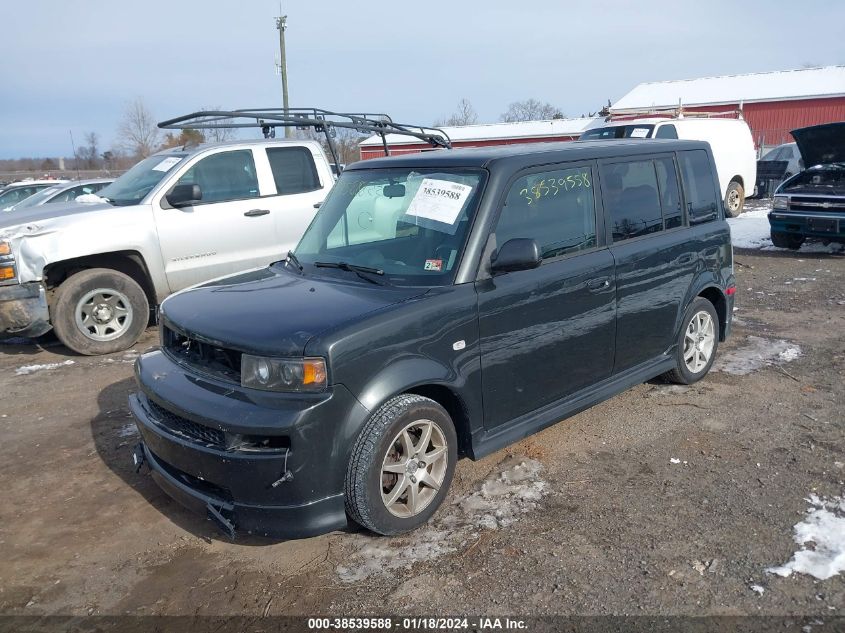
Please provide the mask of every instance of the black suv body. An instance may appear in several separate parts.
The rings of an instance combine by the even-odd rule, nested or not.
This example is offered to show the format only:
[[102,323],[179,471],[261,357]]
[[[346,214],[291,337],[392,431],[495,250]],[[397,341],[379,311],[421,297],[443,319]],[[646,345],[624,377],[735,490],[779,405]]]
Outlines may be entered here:
[[135,367],[140,391],[129,398],[142,438],[134,458],[147,464],[160,486],[178,501],[207,515],[232,535],[238,530],[284,538],[303,537],[345,527],[349,518],[377,532],[392,535],[423,524],[444,500],[458,456],[479,458],[661,373],[686,384],[702,378],[711,367],[718,343],[730,333],[734,286],[731,243],[708,144],[691,141],[634,140],[561,143],[436,152],[358,162],[346,168],[292,257],[266,268],[210,282],[169,297],[161,308],[161,349],[142,354]]

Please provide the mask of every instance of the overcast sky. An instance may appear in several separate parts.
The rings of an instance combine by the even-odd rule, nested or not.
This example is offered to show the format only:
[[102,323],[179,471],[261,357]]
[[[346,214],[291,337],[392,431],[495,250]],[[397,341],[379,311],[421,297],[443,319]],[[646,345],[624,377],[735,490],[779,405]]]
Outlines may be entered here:
[[[462,96],[470,99],[482,123],[497,121],[510,102],[531,97],[553,103],[569,116],[578,116],[620,98],[639,82],[798,68],[804,65],[845,64],[845,3],[827,0],[727,2],[559,2],[524,0],[518,2],[439,0],[410,3],[393,0],[331,3],[299,0],[282,4],[288,17],[287,46],[291,105],[389,113],[398,122],[428,124],[451,113]],[[279,46],[273,18],[279,13],[278,0],[34,0],[6,4],[2,12],[3,34],[0,41],[0,158],[71,155],[69,130],[79,144],[86,132],[97,131],[103,151],[116,141],[116,129],[126,102],[140,95],[159,121],[215,104],[225,108],[281,106],[280,79],[273,68]]]

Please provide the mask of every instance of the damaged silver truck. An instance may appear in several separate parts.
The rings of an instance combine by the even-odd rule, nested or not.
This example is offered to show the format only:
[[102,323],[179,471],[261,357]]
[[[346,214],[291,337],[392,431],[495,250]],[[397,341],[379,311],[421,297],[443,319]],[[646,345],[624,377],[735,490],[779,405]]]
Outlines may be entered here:
[[334,164],[340,163],[332,138],[337,127],[366,133],[400,133],[427,140],[437,147],[450,145],[444,133],[393,123],[387,115],[343,114],[311,108],[294,108],[283,110],[200,111],[158,124],[165,129],[259,128],[265,138],[169,149],[146,158],[100,192],[101,202],[82,206],[51,205],[0,215],[0,339],[41,336],[52,329],[63,344],[82,355],[115,353],[133,346],[156,315],[157,306],[171,293],[220,276],[267,265],[282,258],[295,246],[335,181],[336,176],[320,142],[308,139],[275,139],[277,126],[323,133]]

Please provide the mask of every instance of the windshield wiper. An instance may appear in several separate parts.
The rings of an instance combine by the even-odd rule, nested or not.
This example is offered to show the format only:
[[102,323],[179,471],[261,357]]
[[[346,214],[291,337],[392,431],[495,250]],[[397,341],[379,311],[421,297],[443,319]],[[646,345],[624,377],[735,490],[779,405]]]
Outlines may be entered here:
[[335,268],[355,273],[361,278],[374,284],[383,285],[388,284],[387,280],[377,280],[367,275],[376,275],[383,277],[385,272],[381,269],[353,264],[346,262],[315,262],[314,267]]
[[287,259],[286,257],[285,263],[291,263],[301,272],[305,269],[298,259],[293,251],[289,250],[287,254]]

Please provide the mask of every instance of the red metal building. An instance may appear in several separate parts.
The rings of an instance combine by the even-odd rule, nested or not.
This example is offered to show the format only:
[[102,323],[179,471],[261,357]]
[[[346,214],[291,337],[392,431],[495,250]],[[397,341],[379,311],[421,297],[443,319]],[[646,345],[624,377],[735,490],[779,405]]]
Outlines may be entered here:
[[[603,124],[604,118],[578,118],[576,119],[555,119],[551,120],[459,126],[449,126],[441,128],[449,135],[454,148],[541,142],[570,141],[578,139],[583,131],[591,127]],[[413,140],[406,136],[388,135],[387,140],[391,155],[397,155],[434,150],[427,142]],[[385,156],[381,138],[377,136],[366,139],[360,144],[361,160]]]
[[845,121],[845,66],[828,66],[818,68],[649,83],[640,84],[610,107],[611,117],[617,120],[681,108],[688,111],[709,112],[716,116],[735,116],[739,110],[750,126],[755,143],[759,149],[794,141],[789,132],[793,129],[830,122]]

